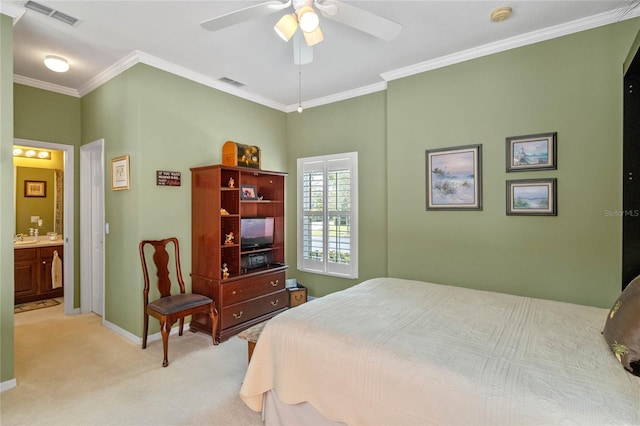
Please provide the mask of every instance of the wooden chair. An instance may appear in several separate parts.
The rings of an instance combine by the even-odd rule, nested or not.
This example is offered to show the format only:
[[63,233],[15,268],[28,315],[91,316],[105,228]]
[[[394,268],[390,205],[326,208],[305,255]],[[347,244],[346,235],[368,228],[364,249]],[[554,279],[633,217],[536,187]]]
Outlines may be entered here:
[[[218,314],[215,308],[215,303],[211,298],[198,294],[186,293],[180,265],[178,240],[173,237],[161,240],[144,240],[140,242],[139,247],[140,256],[142,264],[144,281],[144,331],[142,345],[142,349],[146,349],[147,341],[149,316],[157,318],[160,323],[164,354],[163,367],[168,366],[168,340],[172,325],[178,320],[180,321],[179,336],[183,335],[184,317],[198,313],[206,313],[212,318],[212,337],[214,345],[216,345],[215,335],[218,319]],[[147,244],[154,247],[153,261],[157,270],[158,281],[157,285],[160,295],[159,299],[149,302],[150,281],[144,249]],[[178,294],[171,295],[172,283],[168,266],[170,257],[166,247],[170,242],[174,245],[175,273],[180,289]]]

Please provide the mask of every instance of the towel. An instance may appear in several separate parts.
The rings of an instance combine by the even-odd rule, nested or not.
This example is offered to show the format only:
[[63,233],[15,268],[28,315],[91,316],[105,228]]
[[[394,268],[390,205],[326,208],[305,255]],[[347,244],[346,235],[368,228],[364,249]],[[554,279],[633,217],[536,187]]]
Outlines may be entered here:
[[59,256],[57,251],[55,251],[53,256],[51,272],[52,276],[52,288],[57,288],[62,287],[63,283],[62,282],[62,262]]

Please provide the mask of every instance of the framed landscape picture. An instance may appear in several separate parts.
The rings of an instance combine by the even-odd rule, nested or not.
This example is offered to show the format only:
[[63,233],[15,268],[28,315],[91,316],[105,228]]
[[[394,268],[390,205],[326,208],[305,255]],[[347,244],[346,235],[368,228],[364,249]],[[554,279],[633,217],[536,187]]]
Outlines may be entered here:
[[506,160],[507,164],[506,169],[507,172],[540,170],[551,170],[557,168],[556,153],[557,155],[557,132],[511,137],[506,137]]
[[35,181],[25,180],[24,191],[24,197],[46,197],[46,181]]
[[482,210],[482,189],[481,156],[482,145],[469,145],[454,147],[426,150],[426,210]]
[[114,190],[126,190],[130,189],[130,180],[129,155],[119,157],[111,159],[111,176],[112,180],[111,189]]
[[506,181],[507,202],[506,215],[542,215],[557,216],[557,193],[556,189],[557,183],[557,179],[553,178],[547,178],[543,179],[511,180]]

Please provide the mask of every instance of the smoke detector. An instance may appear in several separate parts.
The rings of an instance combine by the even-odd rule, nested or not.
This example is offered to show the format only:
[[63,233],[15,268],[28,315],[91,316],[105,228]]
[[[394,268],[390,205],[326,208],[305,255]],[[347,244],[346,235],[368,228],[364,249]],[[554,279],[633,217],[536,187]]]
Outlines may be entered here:
[[500,7],[491,12],[491,21],[496,22],[501,22],[507,19],[511,16],[512,11],[512,7]]

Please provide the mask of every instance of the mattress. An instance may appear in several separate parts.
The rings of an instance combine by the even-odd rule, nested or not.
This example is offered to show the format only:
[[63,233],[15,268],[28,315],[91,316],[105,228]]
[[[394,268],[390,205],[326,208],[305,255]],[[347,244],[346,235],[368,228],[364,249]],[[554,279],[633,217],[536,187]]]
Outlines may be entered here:
[[352,425],[553,424],[640,425],[640,378],[627,373],[611,353],[601,333],[608,310],[566,303],[394,278],[377,278],[312,301],[280,314],[268,322],[256,346],[240,392],[241,397],[252,410],[263,410],[263,393],[273,390],[278,399],[288,404],[307,402],[327,419]]

